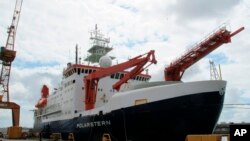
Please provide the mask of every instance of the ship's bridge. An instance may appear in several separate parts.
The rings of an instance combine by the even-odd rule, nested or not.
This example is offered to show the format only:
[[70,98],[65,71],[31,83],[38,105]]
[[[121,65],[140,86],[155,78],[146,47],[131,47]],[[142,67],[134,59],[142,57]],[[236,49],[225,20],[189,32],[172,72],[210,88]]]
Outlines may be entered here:
[[[75,64],[71,65],[71,63],[68,63],[68,64],[67,68],[63,71],[63,75],[65,79],[66,78],[74,74],[80,75],[82,74],[87,75],[100,69],[101,69],[101,67],[85,65],[79,64]],[[140,74],[132,78],[132,80],[141,81],[150,81],[148,80],[152,77],[150,75],[146,74]],[[113,79],[119,79],[123,78],[126,73],[128,73],[127,71],[124,71],[116,73],[110,75],[110,78]]]

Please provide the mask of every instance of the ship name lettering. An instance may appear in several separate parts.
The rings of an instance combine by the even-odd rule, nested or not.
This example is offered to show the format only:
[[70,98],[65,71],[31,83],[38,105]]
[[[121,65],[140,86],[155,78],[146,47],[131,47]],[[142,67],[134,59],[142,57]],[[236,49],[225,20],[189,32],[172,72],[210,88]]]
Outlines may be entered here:
[[102,125],[105,125],[105,121],[102,121]]
[[83,123],[78,123],[76,126],[76,128],[82,128],[95,127],[104,126],[111,125],[111,121],[109,120],[105,121],[98,121]]

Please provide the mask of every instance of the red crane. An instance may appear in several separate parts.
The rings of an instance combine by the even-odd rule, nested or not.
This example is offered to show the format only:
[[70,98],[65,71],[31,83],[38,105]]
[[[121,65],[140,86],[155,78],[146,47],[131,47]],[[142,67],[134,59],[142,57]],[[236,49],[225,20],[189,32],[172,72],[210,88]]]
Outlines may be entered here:
[[8,35],[6,45],[5,47],[1,47],[0,50],[0,58],[2,66],[0,78],[0,91],[1,91],[0,95],[1,97],[6,96],[7,98],[7,102],[9,102],[9,83],[11,68],[12,61],[14,61],[16,55],[16,51],[14,51],[14,46],[16,33],[20,16],[21,8],[22,4],[22,0],[17,0],[16,3],[13,17],[11,25],[8,29],[8,32],[7,30]]
[[[20,138],[24,135],[22,132],[22,127],[19,127],[20,110],[20,106],[18,104],[9,101],[9,84],[11,68],[12,63],[14,60],[16,56],[16,52],[14,49],[15,38],[21,10],[22,4],[22,0],[16,0],[15,8],[11,26],[9,27],[7,32],[8,34],[6,45],[5,47],[1,47],[0,50],[0,57],[2,68],[1,67],[0,84],[0,108],[3,109],[12,109],[12,122],[13,126],[12,127],[8,127],[7,132],[8,138],[16,139]],[[7,101],[3,101],[3,97],[6,97]]]
[[[111,74],[126,70],[126,69],[134,67],[131,71],[125,74],[123,78],[122,78],[112,86],[112,87],[118,91],[119,91],[121,85],[125,83],[130,79],[141,73],[143,71],[150,65],[154,63],[155,65],[157,62],[155,58],[154,51],[155,50],[151,50],[151,51],[145,54],[141,55],[138,56],[120,64],[115,65],[110,67],[104,68],[102,68],[94,72],[93,72],[84,78],[85,92],[85,109],[88,110],[93,109],[95,104],[97,91],[98,85],[98,81],[102,78],[111,75]],[[143,68],[149,61],[151,63],[144,68]]]
[[176,60],[171,63],[170,64],[167,68],[166,66],[164,73],[165,73],[165,80],[168,81],[180,81],[186,69],[201,59],[220,46],[225,43],[227,43],[231,42],[231,37],[244,30],[244,27],[239,28],[239,29],[232,33],[225,28],[226,27],[221,27],[216,31],[196,45],[190,50],[182,56]]

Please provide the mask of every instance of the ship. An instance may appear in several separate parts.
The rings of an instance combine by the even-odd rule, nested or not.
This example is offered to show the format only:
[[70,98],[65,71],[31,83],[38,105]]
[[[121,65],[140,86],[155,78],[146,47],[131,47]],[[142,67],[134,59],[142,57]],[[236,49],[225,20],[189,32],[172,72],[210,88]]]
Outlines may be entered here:
[[[112,65],[112,61],[115,57],[108,54],[113,48],[109,46],[110,38],[105,38],[96,25],[92,33],[90,38],[92,45],[88,51],[90,55],[85,58],[83,62],[79,60],[77,51],[78,47],[76,47],[76,56],[75,63],[68,63],[66,67],[63,71],[63,76],[60,85],[51,92],[47,85],[43,85],[41,92],[41,97],[35,106],[34,115],[34,130],[44,138],[48,138],[55,134],[60,134],[61,139],[73,139],[77,141],[83,140],[94,141],[141,141],[164,140],[171,139],[175,141],[184,141],[186,136],[190,134],[208,134],[212,133],[219,118],[222,111],[226,88],[226,81],[222,80],[210,80],[187,82],[180,81],[182,74],[175,75],[171,75],[171,70],[175,70],[173,64],[176,62],[181,66],[182,62],[174,61],[165,72],[168,76],[165,81],[150,81],[151,77],[147,70],[146,64],[157,64],[153,50],[143,55],[137,56],[125,62]],[[206,40],[208,45],[217,47],[224,43],[231,42],[229,37],[227,42],[221,39],[215,40],[215,35],[218,38],[220,34],[230,37],[241,31],[241,29],[231,34],[225,28],[221,28],[207,39],[203,41],[202,51],[206,51],[204,45]],[[193,53],[188,57],[194,57]]]

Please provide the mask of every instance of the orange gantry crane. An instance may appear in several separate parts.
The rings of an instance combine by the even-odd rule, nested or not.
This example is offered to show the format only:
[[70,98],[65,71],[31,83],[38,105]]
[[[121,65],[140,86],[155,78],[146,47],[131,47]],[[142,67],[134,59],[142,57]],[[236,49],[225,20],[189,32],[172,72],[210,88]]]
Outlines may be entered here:
[[[8,128],[7,131],[7,137],[10,138],[14,139],[21,138],[22,136],[22,129],[19,125],[20,113],[20,106],[14,102],[10,102],[9,97],[9,84],[11,68],[12,63],[14,60],[16,55],[16,51],[14,49],[15,37],[19,20],[20,16],[21,8],[22,4],[22,0],[16,0],[15,8],[11,26],[9,27],[7,32],[8,34],[6,45],[5,47],[1,47],[0,50],[0,57],[2,68],[1,67],[0,84],[0,108],[3,109],[12,109],[12,122],[13,126]],[[6,101],[2,100],[5,99]]]
[[227,43],[231,42],[231,37],[232,37],[243,30],[244,30],[244,27],[239,28],[239,29],[232,33],[229,31],[224,27],[220,27],[219,29],[214,32],[209,36],[196,45],[190,50],[179,58],[174,61],[168,66],[166,67],[164,72],[166,81],[180,81],[186,69],[207,55],[211,52],[225,43]]
[[[119,64],[109,67],[105,68],[101,68],[90,74],[84,78],[85,86],[85,109],[88,110],[93,109],[95,104],[97,91],[98,85],[98,81],[102,78],[118,72],[123,71],[127,69],[132,68],[130,71],[125,74],[123,78],[122,78],[112,86],[113,88],[114,89],[118,91],[120,90],[120,86],[125,83],[130,79],[141,73],[143,71],[150,65],[154,63],[155,65],[157,62],[155,58],[154,51],[155,50],[152,50],[147,53],[142,55],[140,55],[127,61],[123,63]],[[149,64],[145,67],[144,67],[149,61]]]

